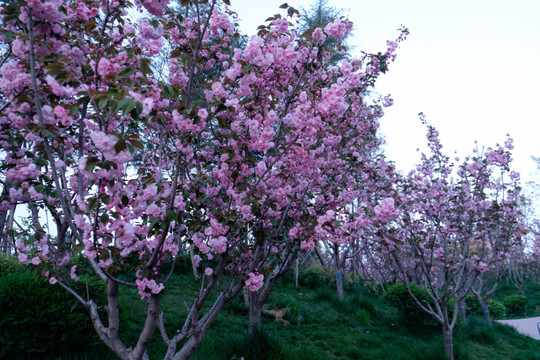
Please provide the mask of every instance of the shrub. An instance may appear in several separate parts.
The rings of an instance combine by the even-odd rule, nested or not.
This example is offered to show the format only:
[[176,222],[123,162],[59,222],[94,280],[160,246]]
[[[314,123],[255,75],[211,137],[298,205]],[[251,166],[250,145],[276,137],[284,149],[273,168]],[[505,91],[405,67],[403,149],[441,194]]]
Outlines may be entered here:
[[[497,319],[501,319],[506,317],[506,309],[504,305],[500,302],[492,299],[487,299],[487,306],[490,313],[491,317]],[[475,295],[469,293],[465,299],[467,310],[469,314],[479,315],[483,315],[483,312],[479,303]]]
[[507,297],[502,301],[507,311],[508,315],[525,315],[529,300],[526,296],[518,295],[512,295]]
[[3,272],[0,276],[0,306],[2,313],[0,320],[0,358],[10,358],[19,354],[35,355],[42,354],[58,354],[67,351],[80,351],[86,347],[90,349],[99,341],[90,323],[87,313],[73,296],[57,285],[51,285],[44,279],[25,267],[21,266],[21,271],[15,272]]
[[[403,321],[407,326],[418,327],[434,327],[440,325],[432,317],[421,309],[409,294],[404,284],[399,283],[392,286],[384,293],[383,297],[399,310],[401,316]],[[420,302],[430,302],[431,300],[424,289],[415,284],[411,283],[410,288],[412,292]]]
[[300,285],[309,289],[314,289],[318,288],[321,284],[331,284],[334,280],[334,275],[327,271],[319,267],[312,267],[307,270],[300,273],[299,280]]
[[21,271],[24,267],[18,260],[16,256],[7,256],[3,253],[0,253],[0,276],[7,273],[17,272]]
[[489,310],[492,317],[496,319],[501,319],[506,317],[506,309],[504,305],[500,302],[492,299],[488,299],[487,301],[487,305]]
[[359,307],[365,309],[369,314],[373,316],[377,316],[379,314],[378,313],[372,300],[365,298],[361,298],[358,303]]

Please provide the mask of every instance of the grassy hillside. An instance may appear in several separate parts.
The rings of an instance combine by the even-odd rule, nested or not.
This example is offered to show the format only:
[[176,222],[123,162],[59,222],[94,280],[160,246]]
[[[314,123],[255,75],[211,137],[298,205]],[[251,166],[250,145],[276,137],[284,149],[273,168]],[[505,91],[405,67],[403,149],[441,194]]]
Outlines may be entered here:
[[[197,360],[240,359],[292,359],[296,360],[343,359],[444,359],[442,341],[438,327],[423,326],[411,327],[403,322],[397,309],[385,300],[373,289],[358,282],[350,282],[346,288],[346,297],[342,303],[338,300],[330,277],[321,272],[309,271],[301,276],[301,288],[296,290],[291,277],[282,279],[269,301],[261,332],[253,337],[248,334],[247,325],[248,313],[241,296],[233,300],[219,316],[192,358]],[[490,329],[481,318],[469,317],[468,324],[459,324],[455,334],[456,359],[540,359],[540,342],[519,334],[510,327],[496,324]],[[186,312],[182,303],[197,291],[198,287],[192,276],[177,274],[165,291],[178,296],[165,296],[164,305],[166,324],[170,333],[179,328]],[[145,303],[138,296],[135,289],[130,289],[122,297],[123,318],[122,325],[128,343],[133,343],[144,320]],[[29,357],[35,359],[115,359],[115,356],[102,347],[93,345],[90,349],[81,349],[82,352],[51,356]],[[163,344],[157,332],[149,349],[150,359],[163,359]],[[508,290],[502,287],[502,295]]]

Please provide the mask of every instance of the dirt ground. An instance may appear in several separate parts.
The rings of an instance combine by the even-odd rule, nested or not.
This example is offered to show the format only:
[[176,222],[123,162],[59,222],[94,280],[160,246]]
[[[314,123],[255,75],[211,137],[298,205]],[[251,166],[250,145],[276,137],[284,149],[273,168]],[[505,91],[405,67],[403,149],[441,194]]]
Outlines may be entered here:
[[512,320],[497,320],[498,322],[509,325],[514,327],[521,333],[529,336],[537,340],[540,340],[540,334],[538,328],[538,324],[540,321],[540,317],[529,318]]

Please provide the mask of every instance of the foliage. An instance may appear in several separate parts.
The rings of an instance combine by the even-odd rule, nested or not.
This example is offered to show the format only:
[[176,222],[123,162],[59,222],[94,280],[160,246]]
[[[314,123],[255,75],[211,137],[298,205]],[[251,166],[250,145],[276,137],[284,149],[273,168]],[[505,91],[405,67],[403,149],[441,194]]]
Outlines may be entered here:
[[[60,354],[67,351],[73,352],[93,347],[99,341],[88,318],[86,311],[73,297],[58,286],[51,286],[46,279],[37,274],[31,269],[19,265],[17,271],[3,271],[0,275],[0,305],[2,312],[0,319],[0,358],[8,358],[22,354],[32,355],[45,354]],[[3,259],[2,265],[6,264]]]
[[[506,316],[506,309],[504,305],[500,302],[490,298],[491,299],[487,299],[487,303],[488,309],[491,315],[495,319],[504,319]],[[473,314],[478,316],[482,316],[483,312],[481,307],[475,295],[470,294],[465,297],[465,300],[468,314]]]
[[[408,292],[404,284],[398,283],[387,289],[383,296],[389,303],[399,309],[403,323],[412,327],[434,327],[439,325],[432,317],[421,309],[415,302]],[[409,286],[413,294],[420,302],[425,303],[431,302],[426,290],[415,284],[411,283]]]
[[3,253],[0,253],[0,276],[3,276],[4,274],[13,273],[17,272],[24,271],[25,268],[23,264],[22,265],[15,256],[7,256]]
[[526,296],[520,295],[512,295],[507,297],[502,301],[506,309],[509,316],[514,316],[525,315],[527,308],[529,304],[529,300]]
[[303,270],[300,274],[299,278],[299,282],[300,286],[305,287],[308,289],[317,289],[322,284],[331,284],[334,280],[334,275],[330,272],[320,267],[311,267],[306,270]]

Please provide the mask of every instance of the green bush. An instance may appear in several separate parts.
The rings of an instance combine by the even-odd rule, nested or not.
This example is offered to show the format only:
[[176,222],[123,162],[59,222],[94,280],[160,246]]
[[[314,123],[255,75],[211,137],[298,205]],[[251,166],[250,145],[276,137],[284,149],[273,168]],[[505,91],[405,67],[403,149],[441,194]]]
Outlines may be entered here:
[[301,272],[299,276],[299,285],[306,288],[311,289],[315,289],[324,284],[331,284],[335,280],[335,276],[329,272],[319,267],[313,267]]
[[2,274],[17,272],[21,271],[24,267],[24,265],[19,262],[16,256],[7,256],[3,253],[0,253],[0,276],[4,275]]
[[[409,294],[404,284],[399,283],[392,286],[384,293],[383,297],[390,303],[398,309],[403,321],[407,326],[414,327],[434,327],[440,325],[431,316],[421,309]],[[429,303],[431,300],[425,289],[422,288],[415,284],[412,283],[409,285],[412,292],[420,302]]]
[[[497,319],[501,319],[506,317],[506,309],[504,305],[500,302],[492,299],[487,299],[487,306],[490,314],[492,318]],[[479,303],[475,295],[469,293],[465,299],[468,314],[480,315],[483,316],[483,312]]]
[[21,265],[19,272],[4,272],[0,274],[0,306],[2,313],[0,320],[0,358],[11,358],[17,355],[25,354],[30,356],[48,354],[46,355],[58,354],[68,351],[79,351],[92,348],[99,341],[90,323],[88,314],[72,295],[68,293],[58,285],[50,285],[47,280],[36,274],[31,270]]
[[362,325],[369,326],[371,325],[371,318],[370,313],[366,310],[362,308],[361,308],[356,311],[356,316],[358,320]]
[[502,301],[507,311],[508,315],[525,315],[527,307],[529,303],[529,299],[525,296],[519,295],[512,295],[507,297]]
[[502,319],[506,317],[506,309],[504,305],[500,302],[492,299],[488,299],[487,301],[487,305],[489,310],[492,317],[493,318],[498,319]]

